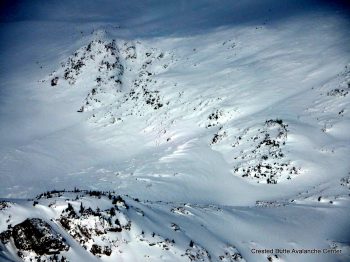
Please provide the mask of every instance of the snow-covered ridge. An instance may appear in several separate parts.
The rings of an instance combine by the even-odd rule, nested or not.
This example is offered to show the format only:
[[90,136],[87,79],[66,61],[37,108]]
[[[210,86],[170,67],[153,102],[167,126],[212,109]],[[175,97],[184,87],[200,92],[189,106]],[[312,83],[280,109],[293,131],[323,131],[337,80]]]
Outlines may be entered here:
[[[43,261],[79,261],[84,257],[94,262],[98,257],[103,261],[110,261],[114,259],[121,259],[129,261],[156,261],[160,260],[181,261],[212,261],[211,254],[203,247],[193,240],[177,223],[183,220],[186,228],[186,220],[196,219],[191,212],[197,212],[204,208],[190,205],[170,203],[142,201],[125,196],[121,197],[113,192],[87,191],[76,189],[72,192],[60,191],[45,192],[32,201],[19,203],[13,202],[1,202],[0,216],[6,219],[7,229],[0,234],[0,239],[5,249],[1,255],[13,260],[19,257],[24,261],[31,261],[39,258]],[[215,261],[245,261],[237,249],[233,246],[218,243],[221,248],[215,252]],[[28,213],[38,217],[25,220],[13,226],[12,223],[23,220]],[[158,212],[163,213],[162,217],[157,216]],[[216,207],[206,207],[210,210]],[[22,209],[21,213],[15,212]],[[81,251],[87,253],[82,255]],[[20,238],[16,237],[20,234]]]
[[[304,230],[295,225],[307,223],[316,236],[323,233],[317,231],[319,221],[309,221],[305,215],[295,216],[295,212],[307,213],[311,218],[322,213],[321,208],[330,207],[342,213],[340,208],[349,203],[349,177],[345,177],[331,187],[323,188],[321,196],[316,192],[306,192],[292,199],[281,201],[257,201],[255,206],[242,208],[238,207],[157,201],[140,200],[129,196],[119,196],[116,192],[81,190],[65,191],[51,191],[41,194],[34,199],[25,201],[0,201],[0,217],[3,222],[0,228],[0,237],[1,243],[0,258],[16,261],[20,258],[25,261],[39,258],[43,261],[80,261],[84,259],[90,261],[110,261],[121,259],[125,261],[248,261],[259,259],[270,261],[284,261],[285,254],[273,253],[252,255],[251,248],[270,248],[276,245],[297,250],[302,249],[304,244],[300,240],[296,243],[278,243],[279,239],[276,235],[288,233],[295,237]],[[339,258],[344,258],[350,254],[350,246],[333,239],[328,239],[321,246],[328,250],[335,250],[340,247],[345,251]],[[245,241],[255,236],[258,231],[262,239],[256,241]],[[278,234],[271,234],[270,229],[271,225]],[[253,225],[248,221],[260,217]],[[338,223],[346,223],[339,216]],[[332,220],[332,216],[327,215],[325,219]],[[337,187],[336,195],[332,190]],[[296,232],[289,232],[292,227]]]

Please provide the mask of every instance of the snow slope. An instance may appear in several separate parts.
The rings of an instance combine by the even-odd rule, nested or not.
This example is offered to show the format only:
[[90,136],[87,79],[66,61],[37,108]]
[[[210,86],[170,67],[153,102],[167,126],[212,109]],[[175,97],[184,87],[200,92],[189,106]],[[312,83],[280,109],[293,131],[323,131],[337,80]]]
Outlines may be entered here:
[[[248,261],[261,261],[269,256],[252,254],[251,248],[342,248],[343,254],[303,255],[278,254],[278,259],[289,261],[346,261],[349,257],[349,190],[350,119],[349,114],[350,81],[348,8],[343,2],[333,5],[327,2],[305,1],[245,1],[215,3],[211,1],[167,2],[149,1],[112,4],[108,1],[98,8],[90,0],[83,8],[85,15],[80,14],[77,1],[59,3],[54,1],[43,5],[26,2],[14,6],[3,18],[1,51],[0,142],[0,197],[13,200],[9,207],[1,210],[1,232],[31,216],[44,219],[66,237],[71,248],[65,256],[73,262],[79,257],[95,261],[93,257],[78,245],[59,220],[68,198],[76,206],[80,204],[75,198],[78,192],[62,193],[57,207],[40,198],[38,206],[17,198],[32,198],[45,191],[80,188],[101,191],[114,191],[133,207],[123,213],[131,222],[130,234],[108,234],[108,238],[126,239],[127,245],[109,245],[113,252],[100,258],[106,262],[117,257],[123,261],[143,261],[148,253],[150,261],[178,261],[191,259],[190,253],[195,252],[204,261],[234,261],[240,257]],[[173,239],[170,250],[144,245],[140,231],[158,234],[162,241]],[[92,204],[106,210],[112,207],[105,197],[84,196],[83,206]],[[3,257],[9,256],[14,245],[1,247]],[[134,214],[141,211],[148,214],[140,217]],[[75,223],[84,223],[79,215]]]

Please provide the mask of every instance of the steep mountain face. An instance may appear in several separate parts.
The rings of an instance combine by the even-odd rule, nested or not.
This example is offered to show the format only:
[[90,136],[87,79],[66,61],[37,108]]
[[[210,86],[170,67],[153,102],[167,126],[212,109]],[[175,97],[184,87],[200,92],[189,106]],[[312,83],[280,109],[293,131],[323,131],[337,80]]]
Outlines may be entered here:
[[[349,257],[348,217],[349,209],[350,99],[349,22],[345,11],[338,8],[336,12],[327,5],[317,5],[312,1],[295,1],[284,5],[277,1],[268,1],[264,4],[251,0],[234,4],[224,1],[215,7],[213,3],[189,1],[178,6],[151,1],[138,5],[133,1],[118,6],[119,16],[114,19],[101,15],[112,11],[97,6],[83,21],[64,16],[61,20],[50,20],[43,14],[35,19],[17,23],[7,22],[1,32],[6,40],[0,49],[3,58],[1,62],[0,131],[0,197],[4,198],[0,203],[0,261],[278,261],[347,261]],[[301,254],[305,249],[320,249],[323,255]],[[141,17],[134,18],[129,14],[141,7],[146,8]],[[297,251],[289,254],[278,252],[277,248]],[[273,249],[273,252],[255,253],[251,250]],[[62,6],[55,6],[54,17],[62,11]],[[254,19],[248,17],[256,10],[262,10]],[[195,21],[191,10],[199,10]],[[51,11],[49,3],[41,10]],[[238,13],[236,17],[229,17],[228,12]]]
[[[171,70],[171,65],[178,61],[174,54],[159,51],[155,48],[147,48],[139,41],[134,43],[112,40],[108,41],[103,31],[98,31],[93,33],[95,39],[77,51],[64,62],[59,70],[53,72],[47,82],[53,87],[60,88],[82,88],[90,90],[77,112],[81,113],[89,112],[89,122],[98,126],[121,125],[125,121],[137,121],[146,128],[153,125],[154,128],[145,132],[154,133],[158,136],[158,144],[171,143],[172,136],[167,134],[177,122],[181,123],[186,118],[193,129],[198,128],[200,133],[205,133],[213,137],[207,143],[220,152],[219,144],[224,144],[239,148],[243,146],[243,150],[232,161],[232,174],[248,177],[262,183],[276,183],[280,179],[290,179],[301,172],[285,157],[284,148],[287,141],[288,126],[280,119],[269,119],[259,126],[246,128],[241,135],[231,138],[235,131],[231,131],[235,123],[234,119],[239,114],[238,110],[222,108],[223,100],[235,100],[229,92],[223,97],[211,98],[209,104],[205,98],[199,98],[199,105],[185,98],[185,90],[177,93],[176,82],[171,90],[164,90],[168,84],[157,77]],[[236,48],[235,43],[231,43],[231,48]],[[188,133],[187,127],[182,131]],[[134,115],[138,120],[131,119]],[[203,127],[209,131],[202,131]],[[152,116],[157,118],[152,120]]]

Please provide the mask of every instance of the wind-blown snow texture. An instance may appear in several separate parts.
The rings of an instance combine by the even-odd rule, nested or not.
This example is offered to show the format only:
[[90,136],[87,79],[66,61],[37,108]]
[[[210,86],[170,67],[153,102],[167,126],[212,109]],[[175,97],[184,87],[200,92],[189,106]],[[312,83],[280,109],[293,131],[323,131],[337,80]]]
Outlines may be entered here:
[[[342,2],[312,1],[248,1],[103,1],[99,4],[87,0],[83,7],[79,1],[9,2],[2,12],[0,78],[0,198],[0,261],[29,261],[34,258],[50,261],[192,261],[347,261],[350,257],[349,221],[350,201],[350,98],[350,34],[348,6]],[[341,254],[252,254],[253,248],[322,249],[341,249]]]

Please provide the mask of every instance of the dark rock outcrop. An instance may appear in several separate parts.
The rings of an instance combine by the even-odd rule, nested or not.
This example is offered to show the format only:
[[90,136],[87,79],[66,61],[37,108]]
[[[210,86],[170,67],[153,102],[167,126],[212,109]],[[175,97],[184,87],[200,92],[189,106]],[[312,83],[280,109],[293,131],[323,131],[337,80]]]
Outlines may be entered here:
[[61,251],[67,251],[70,247],[65,243],[65,239],[61,235],[54,231],[50,225],[42,219],[36,218],[30,218],[32,219],[27,219],[21,223],[18,224],[6,231],[1,233],[0,238],[3,243],[7,243],[12,236],[15,245],[18,250],[27,251],[32,251],[39,255],[44,255],[57,254]]

